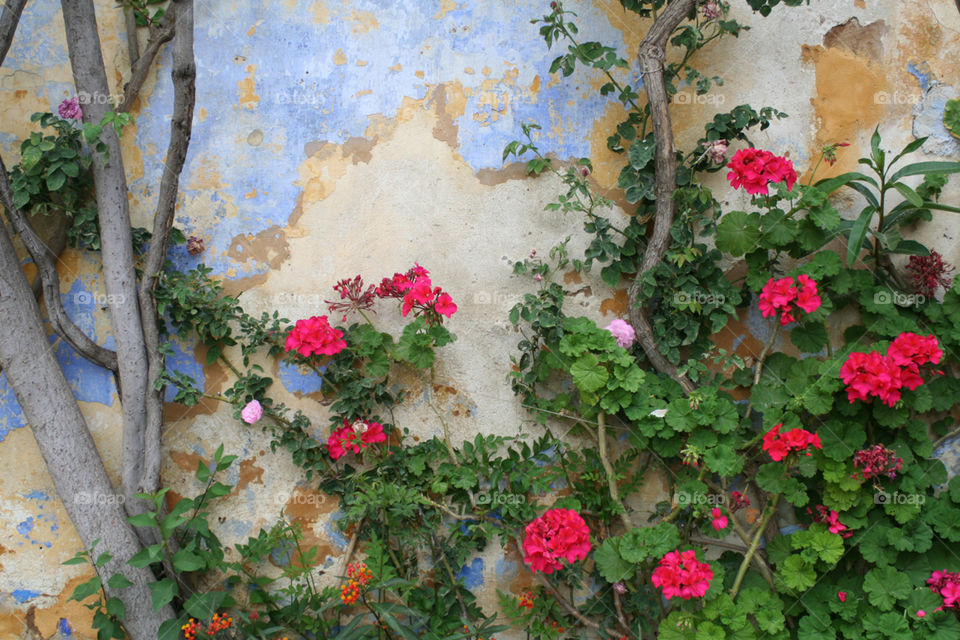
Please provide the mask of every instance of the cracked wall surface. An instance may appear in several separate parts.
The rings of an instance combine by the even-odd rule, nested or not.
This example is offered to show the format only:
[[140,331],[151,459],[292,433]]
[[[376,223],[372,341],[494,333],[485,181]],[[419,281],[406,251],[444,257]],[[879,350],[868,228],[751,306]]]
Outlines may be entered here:
[[[522,165],[501,162],[504,145],[520,136],[521,123],[538,122],[537,144],[561,161],[590,155],[595,185],[616,203],[611,215],[623,220],[631,208],[614,187],[623,158],[607,150],[606,140],[625,113],[619,103],[598,93],[604,78],[580,70],[568,78],[548,72],[559,47],[548,50],[529,20],[547,11],[546,3],[523,0],[327,0],[237,1],[196,4],[197,103],[193,136],[181,184],[175,225],[205,241],[206,251],[196,258],[175,246],[170,258],[183,269],[207,263],[250,313],[275,309],[291,320],[325,312],[335,281],[359,273],[371,281],[420,262],[461,307],[449,324],[459,340],[441,350],[433,380],[405,377],[410,399],[396,412],[397,423],[423,438],[441,433],[432,405],[450,425],[456,441],[482,433],[510,435],[535,430],[505,380],[518,337],[506,321],[507,311],[530,286],[511,274],[511,264],[535,251],[542,255],[569,234],[572,256],[586,247],[579,219],[543,210],[564,188],[554,177],[527,178]],[[898,148],[916,136],[930,136],[923,149],[931,159],[958,158],[960,144],[942,125],[943,104],[960,91],[960,15],[953,0],[817,0],[797,9],[779,7],[765,20],[734,0],[734,16],[752,29],[712,45],[695,62],[703,73],[725,78],[708,100],[678,100],[671,106],[678,143],[687,149],[700,137],[705,120],[738,104],[777,107],[791,116],[751,136],[756,145],[791,157],[805,181],[824,143],[850,141],[831,173],[853,170],[878,126],[887,148]],[[32,632],[48,639],[65,617],[77,632],[90,637],[88,611],[66,598],[87,575],[82,568],[60,566],[81,547],[57,496],[11,390],[0,378],[0,640]],[[317,493],[258,429],[245,428],[225,405],[207,399],[191,409],[168,403],[163,477],[175,496],[197,491],[191,474],[222,443],[239,458],[227,479],[237,487],[217,515],[226,543],[241,541],[274,521],[283,509],[302,526],[322,563],[334,563],[347,545],[335,499]],[[0,74],[0,149],[9,166],[15,163],[33,111],[50,111],[74,92],[57,1],[32,0]],[[169,50],[164,50],[132,110],[134,119],[122,139],[134,223],[146,226],[155,206],[172,108]],[[114,480],[119,477],[119,403],[112,377],[50,338]],[[63,304],[80,328],[110,347],[109,321],[97,302],[105,291],[94,257],[67,248],[59,263]],[[612,0],[572,0],[582,39],[609,43],[632,61],[647,26]],[[461,570],[486,607],[494,607],[496,588],[517,592],[531,582],[518,553],[491,547]],[[568,310],[606,322],[626,313],[626,282],[613,288],[571,272],[565,283],[576,290]],[[276,399],[326,424],[315,378],[295,368],[264,361]],[[117,96],[130,71],[122,16],[111,0],[97,1],[108,78]],[[215,395],[231,385],[233,375],[220,364],[206,364],[204,347],[177,339],[170,362]],[[716,338],[720,347],[758,352],[769,327],[746,312]],[[954,264],[960,263],[957,227],[951,219],[937,218],[910,231]],[[747,206],[747,195],[727,189],[722,171],[710,180],[726,210]],[[645,509],[666,495],[663,482],[649,482],[634,506]],[[401,326],[384,305],[379,322],[391,330]],[[617,72],[622,81],[639,83],[635,68]],[[956,178],[943,198],[960,201]]]

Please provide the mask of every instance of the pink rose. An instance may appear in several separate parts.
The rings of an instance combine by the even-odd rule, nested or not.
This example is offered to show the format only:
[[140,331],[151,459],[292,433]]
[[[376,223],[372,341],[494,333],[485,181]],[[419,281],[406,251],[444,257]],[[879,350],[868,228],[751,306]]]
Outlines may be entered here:
[[263,414],[263,409],[261,404],[256,400],[252,400],[241,410],[241,417],[244,422],[248,424],[254,424],[260,420]]
[[619,319],[614,319],[606,328],[617,340],[617,344],[624,348],[629,348],[633,343],[635,339],[635,332],[632,326],[623,320]]

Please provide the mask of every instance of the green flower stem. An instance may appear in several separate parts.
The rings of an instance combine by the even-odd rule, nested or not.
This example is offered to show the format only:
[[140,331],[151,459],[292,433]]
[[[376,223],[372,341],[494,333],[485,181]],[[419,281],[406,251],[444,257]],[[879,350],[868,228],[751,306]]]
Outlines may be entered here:
[[[663,518],[661,522],[670,522],[674,520],[686,507],[686,506],[678,504],[669,514]],[[702,481],[707,471],[706,464],[700,468],[698,476],[698,481]]]
[[755,531],[753,539],[745,557],[740,567],[734,583],[730,591],[730,595],[732,599],[736,597],[749,566],[758,548],[764,532],[770,520],[776,511],[776,507],[780,498],[780,494],[776,494],[770,498],[766,508],[764,514]]
[[[291,422],[280,416],[268,409],[264,409],[264,414],[266,415],[279,425],[288,429],[292,429],[295,428]],[[210,394],[202,391],[199,395],[202,397],[216,400],[233,405],[231,401],[221,396]],[[329,462],[325,457],[321,457],[324,463],[331,475],[336,475],[335,471]]]
[[469,614],[460,590],[459,584],[446,556],[442,551],[436,534],[432,534],[434,549],[436,549],[451,582],[451,586],[454,590],[464,623],[469,622]]
[[605,413],[601,411],[598,415],[598,432],[599,454],[607,479],[611,499],[620,509],[620,518],[628,532],[632,529],[633,525],[628,516],[626,509],[619,496],[619,492],[616,477],[614,471],[608,457],[607,448]]
[[357,311],[363,318],[366,322],[366,323],[372,327],[374,326],[372,322],[362,309],[357,309]]
[[474,515],[464,515],[455,513],[451,509],[440,503],[438,503],[426,496],[422,496],[425,503],[438,509],[458,520],[475,520],[478,518]]
[[226,356],[221,353],[219,357],[235,375],[239,378],[243,378],[244,376],[239,370]]
[[[763,558],[755,555],[753,559],[755,567],[759,569],[765,579],[773,589],[774,586],[773,573],[769,566]],[[751,542],[749,533],[731,511],[729,520],[739,538],[743,541],[744,544],[749,546]],[[707,479],[707,483],[717,494],[726,494],[726,491]],[[731,549],[743,552],[748,550],[748,548],[735,547],[731,546]],[[720,541],[710,540],[706,542],[720,546],[724,546]]]
[[457,459],[451,440],[449,427],[439,410],[434,404],[430,396],[434,385],[435,376],[433,367],[431,366],[431,371],[430,381],[431,385],[430,389],[424,391],[424,396],[427,403],[436,415],[441,423],[444,433],[444,441],[451,461],[454,465],[459,467],[460,463]]
[[[758,357],[754,375],[753,383],[750,390],[758,384],[761,376],[765,358],[773,346],[779,334],[780,326],[779,320],[774,320],[774,329],[769,339]],[[748,407],[745,415],[745,419],[749,419],[753,410],[752,402]],[[748,447],[755,443],[758,440],[755,438]]]
[[328,386],[334,395],[339,395],[341,391],[340,387],[325,377],[324,373],[316,365],[311,362],[306,362],[307,366],[313,370],[321,380],[322,386]]

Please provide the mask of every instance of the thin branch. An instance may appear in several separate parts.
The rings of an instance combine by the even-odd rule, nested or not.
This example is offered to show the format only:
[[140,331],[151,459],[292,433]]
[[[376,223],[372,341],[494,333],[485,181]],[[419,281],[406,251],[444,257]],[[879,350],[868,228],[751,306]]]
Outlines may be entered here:
[[0,157],[0,201],[6,209],[12,224],[30,254],[37,269],[42,288],[50,322],[56,333],[80,355],[89,361],[115,373],[118,369],[116,353],[101,346],[88,337],[70,318],[62,304],[58,273],[51,257],[52,253],[37,235],[24,214],[13,202],[13,195],[5,165]]
[[[733,527],[735,532],[747,547],[743,548],[738,547],[734,549],[742,552],[748,550],[751,543],[750,533],[744,527],[732,511],[728,520]],[[753,560],[755,565],[772,588],[774,587],[774,578],[772,570],[765,560],[760,555],[754,555]],[[707,484],[718,494],[724,495],[727,492],[711,481],[707,480]],[[716,545],[723,546],[720,542],[716,541],[709,542]]]
[[151,26],[149,39],[143,52],[132,65],[130,80],[123,87],[123,99],[116,109],[117,113],[128,112],[146,80],[154,60],[162,46],[173,38],[176,27],[176,22],[171,12],[165,14],[155,26]]
[[[193,0],[174,0],[166,16],[172,16],[178,27],[173,44],[173,62],[171,74],[174,88],[174,102],[170,136],[159,192],[150,247],[146,259],[138,293],[148,364],[148,380],[152,383],[160,377],[164,369],[164,359],[160,351],[160,327],[153,292],[164,263],[173,222],[180,177],[190,142],[196,91],[195,87],[196,69],[193,44]],[[144,458],[141,480],[141,490],[154,491],[158,487],[161,463],[162,391],[151,388],[148,392]]]
[[610,495],[611,499],[620,511],[620,517],[627,531],[632,530],[633,524],[627,514],[625,506],[620,498],[615,473],[608,458],[605,417],[605,413],[601,412],[598,415],[598,430],[597,437],[599,445],[599,456],[606,475]]
[[586,617],[561,594],[539,573],[535,573],[534,575],[540,584],[545,587],[562,607],[580,623],[590,628],[601,631],[601,625],[598,623]]
[[[757,359],[752,388],[757,386],[761,377],[765,359],[776,340],[781,326],[778,320],[774,324],[774,329],[769,339],[764,346]],[[753,407],[752,402],[748,407],[745,415],[745,419],[749,419],[752,413]]]
[[642,40],[639,54],[643,84],[647,94],[656,145],[655,167],[656,171],[655,193],[656,209],[652,232],[639,270],[628,292],[629,318],[647,358],[657,370],[678,382],[689,395],[694,389],[695,385],[660,353],[650,325],[643,310],[638,305],[640,286],[644,275],[660,263],[670,241],[670,232],[674,218],[674,206],[673,197],[676,190],[677,161],[664,77],[665,51],[669,37],[694,7],[696,0],[673,0],[656,19],[650,30]]
[[343,556],[342,556],[338,575],[346,575],[347,566],[350,562],[358,541],[360,533],[364,525],[364,520],[362,517],[355,527]]
[[138,25],[137,27],[136,16],[132,8],[126,7],[121,9],[124,13],[125,29],[127,36],[127,42],[128,54],[130,58],[131,70],[140,57],[139,44],[137,33]]
[[0,14],[0,65],[2,65],[9,50],[24,7],[27,0],[8,0],[4,3],[2,14]]
[[735,598],[739,590],[748,568],[756,552],[763,537],[763,535],[769,521],[776,512],[776,507],[781,494],[775,494],[771,498],[766,507],[765,512],[761,520],[756,527],[754,536],[749,548],[741,564],[733,585],[730,591],[731,598]]

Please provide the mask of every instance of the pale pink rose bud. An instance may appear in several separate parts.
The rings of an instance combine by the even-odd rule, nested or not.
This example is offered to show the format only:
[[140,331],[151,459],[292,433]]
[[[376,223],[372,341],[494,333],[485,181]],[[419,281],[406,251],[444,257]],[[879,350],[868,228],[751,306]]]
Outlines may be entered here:
[[254,424],[261,419],[263,412],[262,405],[256,400],[252,400],[241,410],[241,419],[248,424]]
[[713,164],[724,164],[726,159],[726,155],[728,148],[727,140],[721,139],[719,140],[703,142],[703,145],[706,153]]
[[624,348],[629,348],[633,343],[635,339],[635,332],[632,326],[623,320],[619,319],[615,319],[605,328],[616,337],[618,345]]
[[722,13],[721,5],[716,0],[711,0],[702,5],[701,11],[704,18],[708,20],[712,20],[721,17]]

